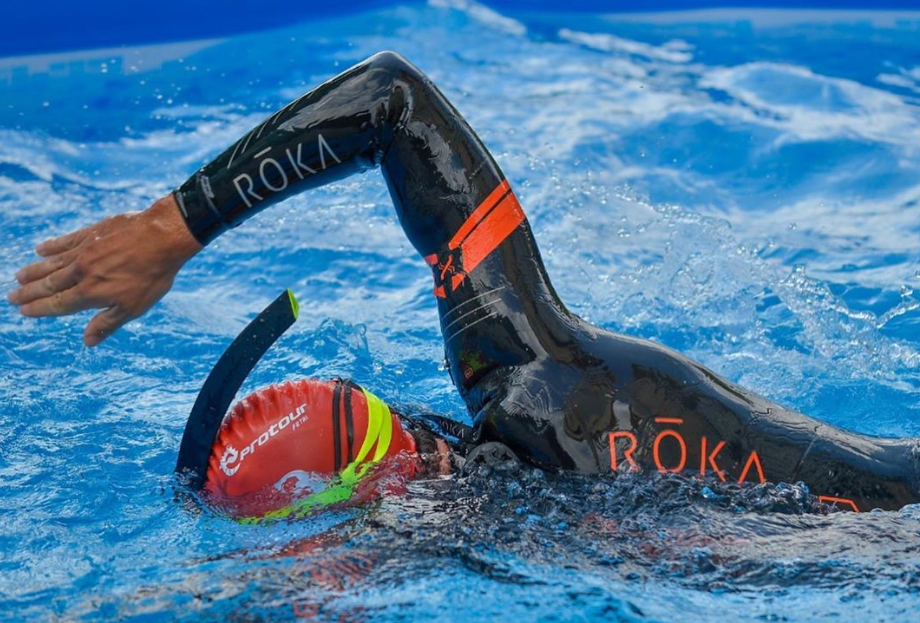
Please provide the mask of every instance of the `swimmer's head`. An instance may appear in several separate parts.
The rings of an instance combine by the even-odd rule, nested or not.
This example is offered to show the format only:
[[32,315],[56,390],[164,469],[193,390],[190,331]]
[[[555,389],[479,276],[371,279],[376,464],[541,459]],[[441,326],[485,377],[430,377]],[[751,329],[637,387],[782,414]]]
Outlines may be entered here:
[[272,385],[257,391],[238,402],[224,419],[213,444],[204,483],[205,494],[210,500],[236,517],[279,518],[303,516],[329,505],[360,502],[374,495],[380,488],[392,489],[394,484],[421,473],[437,474],[450,469],[446,443],[425,431],[406,432],[396,415],[377,397],[349,381],[302,380]]
[[434,476],[451,474],[457,467],[457,457],[451,450],[446,441],[425,428],[418,427],[410,431],[416,446],[418,473],[422,475]]

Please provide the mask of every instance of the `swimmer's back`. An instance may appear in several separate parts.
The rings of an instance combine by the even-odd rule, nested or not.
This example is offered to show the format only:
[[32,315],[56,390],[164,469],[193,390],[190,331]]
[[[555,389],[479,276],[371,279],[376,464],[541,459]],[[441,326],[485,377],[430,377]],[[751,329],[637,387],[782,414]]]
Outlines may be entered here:
[[521,458],[546,468],[560,468],[592,473],[619,471],[690,472],[728,482],[749,483],[805,481],[816,495],[843,500],[842,505],[867,510],[876,507],[897,508],[918,500],[917,444],[915,440],[875,438],[848,432],[793,412],[724,379],[699,364],[661,345],[601,330],[584,323],[573,334],[563,356],[539,358],[526,365],[497,372],[484,381],[494,398],[482,414],[482,435],[506,442]]
[[485,440],[502,441],[527,460],[542,467],[601,472],[623,469],[692,470],[727,481],[748,482],[805,480],[818,494],[849,500],[858,508],[893,508],[918,500],[912,441],[873,439],[825,426],[732,385],[684,357],[658,345],[597,330],[568,311],[558,297],[547,275],[532,231],[513,189],[483,143],[440,90],[417,68],[396,53],[384,52],[359,63],[276,112],[174,192],[189,229],[203,245],[267,206],[290,195],[379,164],[404,231],[433,274],[431,293],[437,304],[449,372]]

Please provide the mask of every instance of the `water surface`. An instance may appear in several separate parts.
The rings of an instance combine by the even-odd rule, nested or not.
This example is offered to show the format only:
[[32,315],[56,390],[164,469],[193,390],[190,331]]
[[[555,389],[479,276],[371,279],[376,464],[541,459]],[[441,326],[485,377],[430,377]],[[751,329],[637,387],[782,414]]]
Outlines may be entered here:
[[[623,15],[498,13],[472,3],[437,1],[227,39],[0,61],[0,278],[6,291],[36,242],[126,210],[143,209],[283,103],[377,50],[396,49],[430,75],[491,148],[527,211],[555,287],[573,311],[604,327],[658,341],[688,354],[728,378],[819,419],[868,434],[920,435],[920,14],[750,11]],[[429,270],[402,236],[380,175],[373,171],[290,200],[227,234],[187,266],[164,301],[96,350],[84,350],[78,340],[89,315],[29,321],[0,304],[0,617],[12,620],[287,620],[315,613],[319,620],[724,621],[727,611],[738,621],[913,621],[920,606],[920,509],[865,514],[827,513],[799,486],[720,488],[672,476],[601,480],[514,467],[410,485],[410,495],[385,499],[371,508],[270,527],[244,527],[176,501],[172,470],[184,422],[200,384],[226,345],[282,288],[291,287],[302,300],[300,321],[266,358],[243,390],[291,377],[349,375],[395,405],[416,405],[470,421],[445,372]]]

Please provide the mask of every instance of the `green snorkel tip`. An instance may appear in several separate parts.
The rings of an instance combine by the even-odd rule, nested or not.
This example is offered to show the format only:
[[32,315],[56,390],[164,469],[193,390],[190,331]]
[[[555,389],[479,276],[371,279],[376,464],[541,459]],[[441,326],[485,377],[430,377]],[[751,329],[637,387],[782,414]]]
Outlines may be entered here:
[[293,316],[295,320],[299,317],[299,303],[291,289],[287,289],[286,291],[289,299]]

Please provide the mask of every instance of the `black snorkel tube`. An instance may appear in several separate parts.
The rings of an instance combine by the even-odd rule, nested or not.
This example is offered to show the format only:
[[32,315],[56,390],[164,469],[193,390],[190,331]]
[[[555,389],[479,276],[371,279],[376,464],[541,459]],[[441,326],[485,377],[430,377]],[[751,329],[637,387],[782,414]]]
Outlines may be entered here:
[[195,491],[200,491],[204,483],[213,444],[223,419],[239,389],[257,363],[278,339],[298,319],[299,305],[292,291],[288,289],[279,296],[248,325],[226,350],[208,376],[191,410],[182,438],[175,472],[186,486]]

